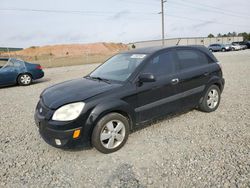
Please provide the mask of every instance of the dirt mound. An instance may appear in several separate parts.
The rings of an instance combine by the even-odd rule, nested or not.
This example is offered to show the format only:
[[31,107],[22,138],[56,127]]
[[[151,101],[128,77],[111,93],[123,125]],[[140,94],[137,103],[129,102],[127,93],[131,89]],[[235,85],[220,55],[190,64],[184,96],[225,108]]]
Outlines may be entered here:
[[30,57],[48,55],[57,57],[72,56],[79,56],[83,54],[112,54],[121,51],[127,50],[128,46],[124,44],[120,43],[94,43],[92,44],[79,44],[59,45],[53,45],[38,47],[33,47],[27,48],[23,50],[15,52],[10,52],[10,54],[21,56],[32,56]]

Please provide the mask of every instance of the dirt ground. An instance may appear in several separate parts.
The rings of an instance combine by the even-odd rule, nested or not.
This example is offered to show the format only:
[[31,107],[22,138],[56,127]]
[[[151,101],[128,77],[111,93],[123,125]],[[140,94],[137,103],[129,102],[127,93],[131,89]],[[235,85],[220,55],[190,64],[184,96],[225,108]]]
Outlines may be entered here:
[[103,43],[79,44],[52,45],[37,47],[35,46],[18,51],[14,51],[9,53],[5,52],[0,53],[0,57],[9,57],[21,59],[28,62],[37,63],[46,68],[59,67],[79,65],[97,63],[101,63],[110,57],[119,52],[126,50],[128,50],[128,46],[122,43],[107,43],[101,42]]
[[214,113],[204,113],[194,110],[165,119],[146,128],[131,134],[125,146],[117,152],[107,155],[100,153],[94,149],[75,151],[66,151],[54,148],[46,144],[39,135],[33,117],[36,104],[43,89],[56,83],[83,76],[95,68],[97,64],[45,69],[46,77],[32,85],[27,87],[12,86],[0,89],[0,187],[133,187],[250,187],[250,50],[214,54],[222,63],[226,83],[219,108]]

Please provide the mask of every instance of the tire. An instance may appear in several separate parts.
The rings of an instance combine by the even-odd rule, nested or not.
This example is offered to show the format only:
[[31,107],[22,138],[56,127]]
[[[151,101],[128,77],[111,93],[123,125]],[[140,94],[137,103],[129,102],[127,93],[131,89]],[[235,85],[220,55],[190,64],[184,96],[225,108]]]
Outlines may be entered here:
[[208,50],[211,52],[213,52],[213,50],[211,49]]
[[32,82],[32,78],[30,74],[24,73],[26,74],[23,74],[19,75],[17,81],[19,85],[23,86],[27,86],[31,84]]
[[227,50],[224,48],[222,48],[222,52],[225,52]]
[[110,113],[101,118],[96,125],[93,131],[91,141],[93,146],[99,151],[106,154],[114,152],[118,150],[123,147],[126,142],[128,138],[129,132],[129,120],[125,117],[122,115],[118,113]]
[[235,51],[235,48],[232,48],[232,51]]
[[221,92],[218,86],[214,85],[211,85],[207,90],[204,96],[203,97],[202,103],[199,105],[199,109],[204,112],[211,112],[215,111],[218,107],[220,103],[221,96]]

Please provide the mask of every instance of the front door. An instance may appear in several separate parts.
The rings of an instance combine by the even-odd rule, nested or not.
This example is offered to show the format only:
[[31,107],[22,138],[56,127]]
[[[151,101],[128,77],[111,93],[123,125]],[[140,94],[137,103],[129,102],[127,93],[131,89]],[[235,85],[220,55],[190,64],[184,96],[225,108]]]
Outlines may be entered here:
[[17,71],[15,67],[14,67],[12,62],[5,60],[0,60],[0,85],[5,85],[12,84],[16,82],[17,75]]
[[169,50],[168,51],[162,52],[156,55],[149,60],[141,72],[142,73],[152,73],[155,77],[156,81],[154,82],[141,83],[137,84],[137,108],[135,109],[137,116],[137,122],[144,122],[152,119],[156,117],[164,115],[171,112],[175,111],[178,106],[179,102],[180,102],[177,95],[177,88],[178,82],[174,57],[173,51]]

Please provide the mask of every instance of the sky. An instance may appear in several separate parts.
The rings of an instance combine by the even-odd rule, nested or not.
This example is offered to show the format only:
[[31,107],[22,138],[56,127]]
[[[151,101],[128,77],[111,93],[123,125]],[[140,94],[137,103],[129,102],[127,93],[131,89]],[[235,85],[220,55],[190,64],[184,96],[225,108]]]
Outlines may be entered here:
[[[106,42],[120,42],[127,43],[139,41],[161,39],[161,16],[159,13],[161,10],[160,0],[97,0],[93,1],[87,0],[42,0],[38,1],[30,0],[0,0],[0,47],[26,47],[59,44]],[[244,0],[232,1],[226,0],[168,0],[164,3],[165,19],[165,38],[193,37],[199,37],[206,36],[210,33],[216,34],[220,33],[237,32],[250,32],[250,0]]]

